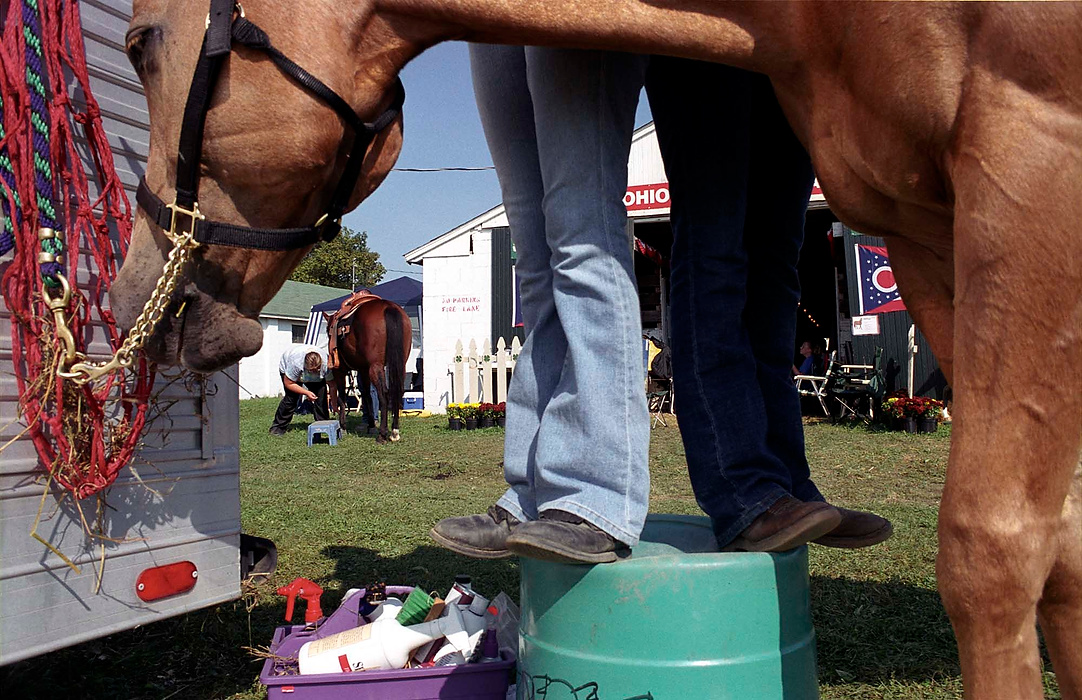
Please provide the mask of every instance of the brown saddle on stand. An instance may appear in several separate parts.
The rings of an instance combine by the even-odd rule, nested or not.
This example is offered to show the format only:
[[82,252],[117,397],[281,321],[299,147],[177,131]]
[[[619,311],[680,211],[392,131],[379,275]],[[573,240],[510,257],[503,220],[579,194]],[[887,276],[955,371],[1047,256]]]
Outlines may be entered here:
[[337,311],[327,317],[328,325],[328,368],[333,370],[340,366],[337,349],[338,339],[350,332],[353,317],[360,306],[370,301],[381,299],[380,297],[365,290],[361,290],[353,294],[344,300]]

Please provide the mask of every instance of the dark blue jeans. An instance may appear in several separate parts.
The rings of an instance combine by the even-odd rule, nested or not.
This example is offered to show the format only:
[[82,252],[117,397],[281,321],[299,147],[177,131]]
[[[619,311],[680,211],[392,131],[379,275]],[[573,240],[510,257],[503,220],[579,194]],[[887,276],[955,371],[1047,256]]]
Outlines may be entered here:
[[669,182],[674,240],[671,269],[671,339],[676,409],[694,491],[699,504],[712,519],[719,545],[725,546],[780,497],[790,494],[801,500],[823,500],[811,479],[805,453],[799,401],[791,377],[800,289],[796,267],[803,238],[804,218],[813,178],[809,157],[786,123],[767,77],[724,66],[656,56],[648,69],[646,86]]

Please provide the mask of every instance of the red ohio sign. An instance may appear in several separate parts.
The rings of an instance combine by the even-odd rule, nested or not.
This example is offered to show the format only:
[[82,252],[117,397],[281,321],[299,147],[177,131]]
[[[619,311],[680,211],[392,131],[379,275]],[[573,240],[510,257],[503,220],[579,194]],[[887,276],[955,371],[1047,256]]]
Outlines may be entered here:
[[[668,183],[658,183],[654,184],[630,186],[625,193],[623,200],[627,211],[654,210],[663,210],[667,211],[670,207],[670,195]],[[812,197],[824,195],[816,178],[813,184],[811,193]]]
[[670,205],[670,199],[668,183],[658,183],[654,184],[632,186],[627,189],[623,199],[625,206],[628,211],[655,209],[661,209],[668,210]]

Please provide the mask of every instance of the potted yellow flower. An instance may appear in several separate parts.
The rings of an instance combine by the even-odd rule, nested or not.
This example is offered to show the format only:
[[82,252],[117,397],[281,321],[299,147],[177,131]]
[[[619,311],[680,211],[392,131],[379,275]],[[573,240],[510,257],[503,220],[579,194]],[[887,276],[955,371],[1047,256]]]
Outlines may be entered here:
[[465,427],[462,416],[462,404],[458,403],[450,403],[447,407],[448,425],[449,429],[455,431],[461,430]]
[[479,403],[467,403],[462,405],[462,416],[466,430],[473,430],[477,428],[479,413]]

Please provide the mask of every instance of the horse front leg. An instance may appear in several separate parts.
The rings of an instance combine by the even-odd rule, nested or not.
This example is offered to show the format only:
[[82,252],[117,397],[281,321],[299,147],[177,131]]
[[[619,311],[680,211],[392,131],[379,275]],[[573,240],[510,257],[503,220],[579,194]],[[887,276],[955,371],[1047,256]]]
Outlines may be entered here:
[[329,406],[329,414],[336,415],[341,428],[345,429],[345,421],[344,404],[341,397],[340,387],[344,385],[344,380],[340,385],[338,377],[332,375],[332,377],[326,381],[327,398]]
[[387,422],[388,404],[388,393],[383,368],[374,366],[370,373],[371,379],[376,388],[377,396],[379,402],[380,422],[377,438],[377,444],[383,444],[389,441],[389,435]]
[[366,426],[365,432],[370,434],[375,427],[374,409],[372,404],[371,391],[372,384],[369,374],[369,370],[367,368],[357,371],[358,379],[360,386],[362,416]]
[[[1036,629],[1037,604],[1046,623],[1046,638],[1064,697],[1078,698],[1082,682],[1082,567],[1078,566],[1079,516],[1063,514],[1077,467],[1082,436],[1082,390],[1077,373],[1082,363],[1082,239],[1075,230],[1082,217],[1082,158],[1075,143],[1063,142],[1063,125],[1053,121],[1028,128],[1018,124],[1021,115],[1040,120],[1040,110],[1011,104],[1017,94],[1010,85],[1003,94],[965,111],[958,149],[951,165],[956,198],[955,221],[954,425],[952,445],[939,522],[938,584],[958,641],[966,697],[971,700],[1009,698],[1036,700],[1043,697]],[[1009,113],[994,113],[1005,105]]]
[[343,381],[338,385],[336,393],[338,405],[338,409],[337,414],[340,426],[345,431],[348,411],[348,403],[347,384],[344,377]]
[[1066,700],[1082,700],[1082,605],[1082,454],[1080,454],[1072,485],[1063,509],[1059,541],[1059,552],[1045,585],[1043,595],[1038,605],[1038,619],[1048,645],[1053,667],[1056,672],[1061,695]]

